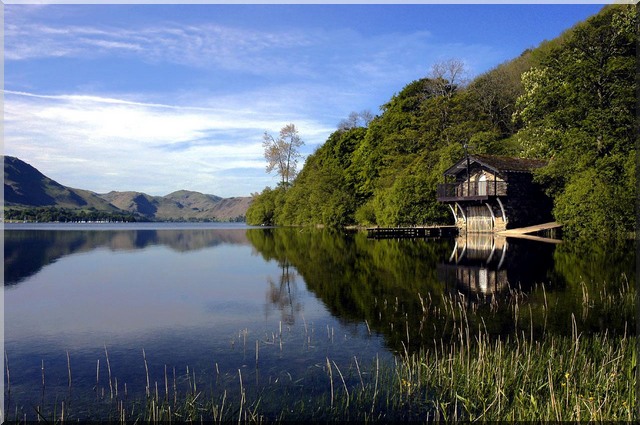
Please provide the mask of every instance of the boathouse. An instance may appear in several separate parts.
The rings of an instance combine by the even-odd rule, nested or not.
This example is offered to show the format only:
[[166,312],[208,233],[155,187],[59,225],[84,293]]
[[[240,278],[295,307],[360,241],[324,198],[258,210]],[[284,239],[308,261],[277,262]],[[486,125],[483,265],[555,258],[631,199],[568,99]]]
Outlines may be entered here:
[[445,183],[437,185],[437,200],[448,205],[452,211],[456,225],[461,232],[495,232],[544,223],[552,220],[552,202],[540,185],[533,181],[533,171],[546,165],[547,161],[541,160],[475,154],[466,156],[444,172]]

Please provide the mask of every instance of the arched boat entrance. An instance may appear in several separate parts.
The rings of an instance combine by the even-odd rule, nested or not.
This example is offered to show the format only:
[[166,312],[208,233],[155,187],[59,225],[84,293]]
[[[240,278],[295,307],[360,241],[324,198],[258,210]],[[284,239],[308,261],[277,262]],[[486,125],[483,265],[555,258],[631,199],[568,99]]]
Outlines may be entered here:
[[551,200],[544,192],[542,187],[533,180],[533,171],[546,165],[546,161],[540,160],[487,155],[468,155],[444,172],[445,183],[438,185],[437,194],[438,201],[449,204],[459,231],[475,233],[496,232],[548,222],[553,219],[551,214],[552,204]]

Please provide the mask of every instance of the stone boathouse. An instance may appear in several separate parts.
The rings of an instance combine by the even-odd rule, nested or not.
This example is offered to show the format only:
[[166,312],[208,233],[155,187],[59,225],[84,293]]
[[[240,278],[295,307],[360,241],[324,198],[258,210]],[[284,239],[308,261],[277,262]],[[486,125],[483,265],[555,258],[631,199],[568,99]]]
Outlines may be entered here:
[[477,233],[482,232],[495,232],[545,223],[552,220],[552,201],[544,192],[542,187],[533,181],[533,171],[548,164],[545,160],[540,160],[476,154],[466,156],[444,172],[445,183],[437,185],[437,199],[450,207],[457,226],[461,232]]

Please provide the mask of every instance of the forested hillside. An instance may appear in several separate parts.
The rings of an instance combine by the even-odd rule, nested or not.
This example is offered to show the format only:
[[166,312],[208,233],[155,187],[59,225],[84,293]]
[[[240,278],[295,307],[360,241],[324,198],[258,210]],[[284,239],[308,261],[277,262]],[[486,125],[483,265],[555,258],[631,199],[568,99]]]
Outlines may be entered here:
[[460,80],[461,63],[457,61],[436,64],[427,77],[410,83],[381,107],[381,113],[364,127],[343,126],[309,157],[295,181],[291,184],[266,189],[255,198],[247,214],[248,224],[305,225],[414,225],[451,222],[449,210],[435,200],[436,184],[442,181],[442,173],[464,155],[464,145],[468,143],[470,152],[548,159],[550,164],[537,172],[536,179],[543,183],[554,200],[554,215],[570,236],[606,236],[627,234],[635,228],[636,63],[637,21],[636,8],[631,5],[610,5],[597,15],[567,31],[556,39],[546,42],[468,83]]

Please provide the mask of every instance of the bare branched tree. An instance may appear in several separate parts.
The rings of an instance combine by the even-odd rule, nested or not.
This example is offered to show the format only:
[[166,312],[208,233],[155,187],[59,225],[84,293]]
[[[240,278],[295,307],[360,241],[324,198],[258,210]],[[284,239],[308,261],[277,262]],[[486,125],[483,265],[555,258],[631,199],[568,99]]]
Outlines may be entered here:
[[452,97],[456,90],[465,86],[468,82],[466,67],[462,60],[452,58],[441,62],[433,64],[428,77],[430,81],[426,88],[429,95],[436,96],[443,96],[448,98]]
[[360,119],[364,127],[368,127],[369,123],[374,119],[374,117],[373,113],[369,110],[364,110],[360,112]]
[[304,143],[300,137],[294,124],[289,124],[281,128],[278,139],[276,139],[266,131],[263,136],[264,155],[267,162],[266,172],[270,173],[274,170],[282,177],[281,183],[285,188],[294,179],[297,173],[297,169],[298,159],[301,157],[299,149]]
[[373,120],[374,116],[369,110],[364,110],[358,113],[354,111],[349,114],[348,118],[341,121],[338,125],[338,130],[347,130],[359,127],[367,127],[372,120]]

